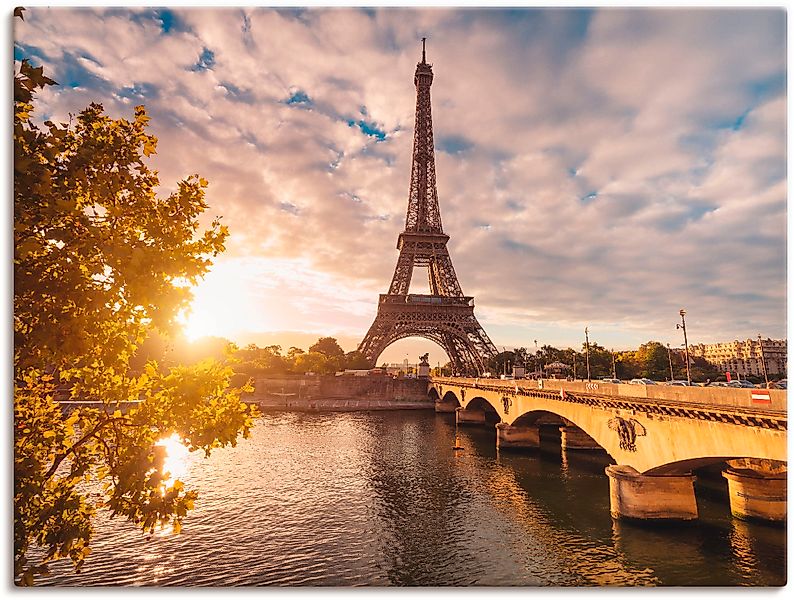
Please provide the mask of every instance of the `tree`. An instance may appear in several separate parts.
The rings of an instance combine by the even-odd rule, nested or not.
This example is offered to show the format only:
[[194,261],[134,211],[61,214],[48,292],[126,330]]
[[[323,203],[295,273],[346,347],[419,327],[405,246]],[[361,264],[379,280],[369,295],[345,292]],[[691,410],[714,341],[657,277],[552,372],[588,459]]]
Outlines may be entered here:
[[295,366],[296,370],[301,373],[329,374],[335,372],[335,368],[332,363],[325,354],[318,352],[309,351],[311,352],[301,354],[297,356]]
[[338,343],[336,339],[332,337],[322,337],[313,345],[309,349],[309,353],[321,353],[327,358],[327,362],[322,372],[329,373],[333,373],[342,368],[343,368],[345,357],[344,351]]
[[369,361],[362,353],[357,350],[345,353],[343,366],[347,369],[369,369],[371,365]]
[[[166,335],[174,331],[177,316],[191,299],[190,288],[207,270],[213,257],[223,251],[228,230],[216,219],[202,232],[197,219],[207,207],[203,194],[208,182],[196,175],[184,179],[173,194],[161,199],[154,193],[160,181],[143,160],[155,152],[157,139],[146,133],[148,119],[144,106],[135,107],[133,120],[109,118],[100,104],[91,104],[68,125],[45,121],[42,126],[33,122],[35,91],[56,83],[25,61],[20,62],[14,78],[14,577],[19,584],[32,584],[36,575],[46,572],[48,561],[68,556],[78,571],[90,551],[93,514],[103,506],[147,531],[170,524],[176,533],[198,494],[163,473],[164,454],[157,441],[176,433],[190,450],[207,453],[249,434],[255,410],[239,401],[241,390],[228,387],[231,368],[215,361],[164,370],[152,361],[131,371],[130,360],[142,342],[155,332]],[[76,400],[100,400],[100,408],[80,408],[66,414],[55,399],[64,395]],[[82,487],[88,479],[100,479],[103,491],[99,498],[85,494]],[[30,548],[43,548],[43,560],[29,561]],[[119,402],[141,400],[136,408],[119,411]]]
[[591,378],[612,377],[612,353],[608,350],[596,343],[589,343],[589,357],[591,373]]
[[505,373],[512,373],[511,366],[515,364],[515,353],[512,351],[507,351],[505,350],[489,358],[486,364],[487,369],[493,376],[498,377]]
[[641,377],[652,379],[657,381],[662,380],[669,379],[669,364],[668,351],[667,347],[660,343],[653,341],[649,341],[639,347],[635,354],[637,362],[640,368]]
[[306,353],[300,348],[294,347],[296,346],[291,346],[287,353],[287,359],[294,365],[296,359],[298,355]]
[[309,348],[309,352],[319,352],[330,358],[336,358],[338,359],[343,357],[345,353],[334,337],[322,337],[313,345]]

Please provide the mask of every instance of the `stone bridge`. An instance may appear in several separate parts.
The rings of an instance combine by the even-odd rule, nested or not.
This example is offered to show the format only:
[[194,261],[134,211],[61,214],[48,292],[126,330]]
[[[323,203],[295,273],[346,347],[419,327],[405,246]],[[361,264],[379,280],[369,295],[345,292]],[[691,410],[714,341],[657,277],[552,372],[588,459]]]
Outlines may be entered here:
[[615,463],[606,467],[609,483],[612,516],[642,519],[697,519],[693,469],[717,463],[727,463],[722,475],[727,479],[732,513],[738,517],[780,521],[786,520],[787,425],[786,392],[782,390],[651,386],[587,382],[438,378],[431,378],[427,388],[438,412],[456,412],[456,424],[495,424],[497,447],[538,448],[541,424],[559,424],[562,444],[565,450],[582,451],[603,449]]

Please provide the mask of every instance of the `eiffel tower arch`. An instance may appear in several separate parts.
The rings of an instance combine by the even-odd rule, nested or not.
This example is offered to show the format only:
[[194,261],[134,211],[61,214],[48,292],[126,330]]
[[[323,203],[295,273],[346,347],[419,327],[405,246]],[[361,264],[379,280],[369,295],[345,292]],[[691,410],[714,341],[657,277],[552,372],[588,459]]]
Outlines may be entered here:
[[[481,374],[485,371],[487,360],[496,354],[497,350],[475,317],[473,297],[463,295],[447,247],[449,236],[443,232],[437,193],[430,93],[433,78],[432,65],[427,64],[423,37],[422,61],[417,64],[414,81],[417,93],[412,169],[405,229],[398,237],[397,248],[400,252],[388,293],[380,295],[376,318],[358,348],[374,367],[378,356],[393,342],[408,337],[423,337],[436,343],[446,351],[456,372],[463,374]],[[410,294],[410,285],[414,267],[423,267],[427,269],[430,294]]]

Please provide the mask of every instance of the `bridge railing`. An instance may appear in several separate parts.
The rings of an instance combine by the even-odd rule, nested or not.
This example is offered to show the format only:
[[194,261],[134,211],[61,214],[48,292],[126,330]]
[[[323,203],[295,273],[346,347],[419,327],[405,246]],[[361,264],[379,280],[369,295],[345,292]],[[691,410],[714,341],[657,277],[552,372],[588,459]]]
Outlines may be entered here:
[[557,391],[564,390],[569,392],[616,397],[635,398],[654,401],[661,403],[668,402],[762,410],[772,412],[787,413],[787,390],[711,387],[617,384],[598,381],[571,381],[552,379],[530,380],[521,379],[507,380],[486,378],[432,377],[431,381],[441,384],[454,385],[464,385],[468,387],[487,386],[502,387],[509,389],[521,388]]

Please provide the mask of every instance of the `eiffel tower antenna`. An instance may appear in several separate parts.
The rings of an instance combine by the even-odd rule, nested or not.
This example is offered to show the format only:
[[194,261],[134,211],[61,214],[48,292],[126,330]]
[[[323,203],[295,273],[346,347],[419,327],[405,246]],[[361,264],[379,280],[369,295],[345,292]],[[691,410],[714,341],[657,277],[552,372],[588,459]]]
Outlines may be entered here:
[[[398,339],[416,336],[432,340],[444,349],[458,374],[483,374],[488,358],[497,354],[497,350],[475,317],[473,297],[463,295],[447,247],[449,236],[444,233],[441,221],[436,182],[430,91],[433,80],[432,66],[426,63],[426,38],[422,38],[422,62],[417,64],[414,78],[417,94],[412,166],[405,229],[398,237],[397,248],[400,252],[388,293],[380,295],[376,318],[358,348],[373,366],[385,348]],[[427,269],[430,294],[409,294],[414,267],[423,267]]]

